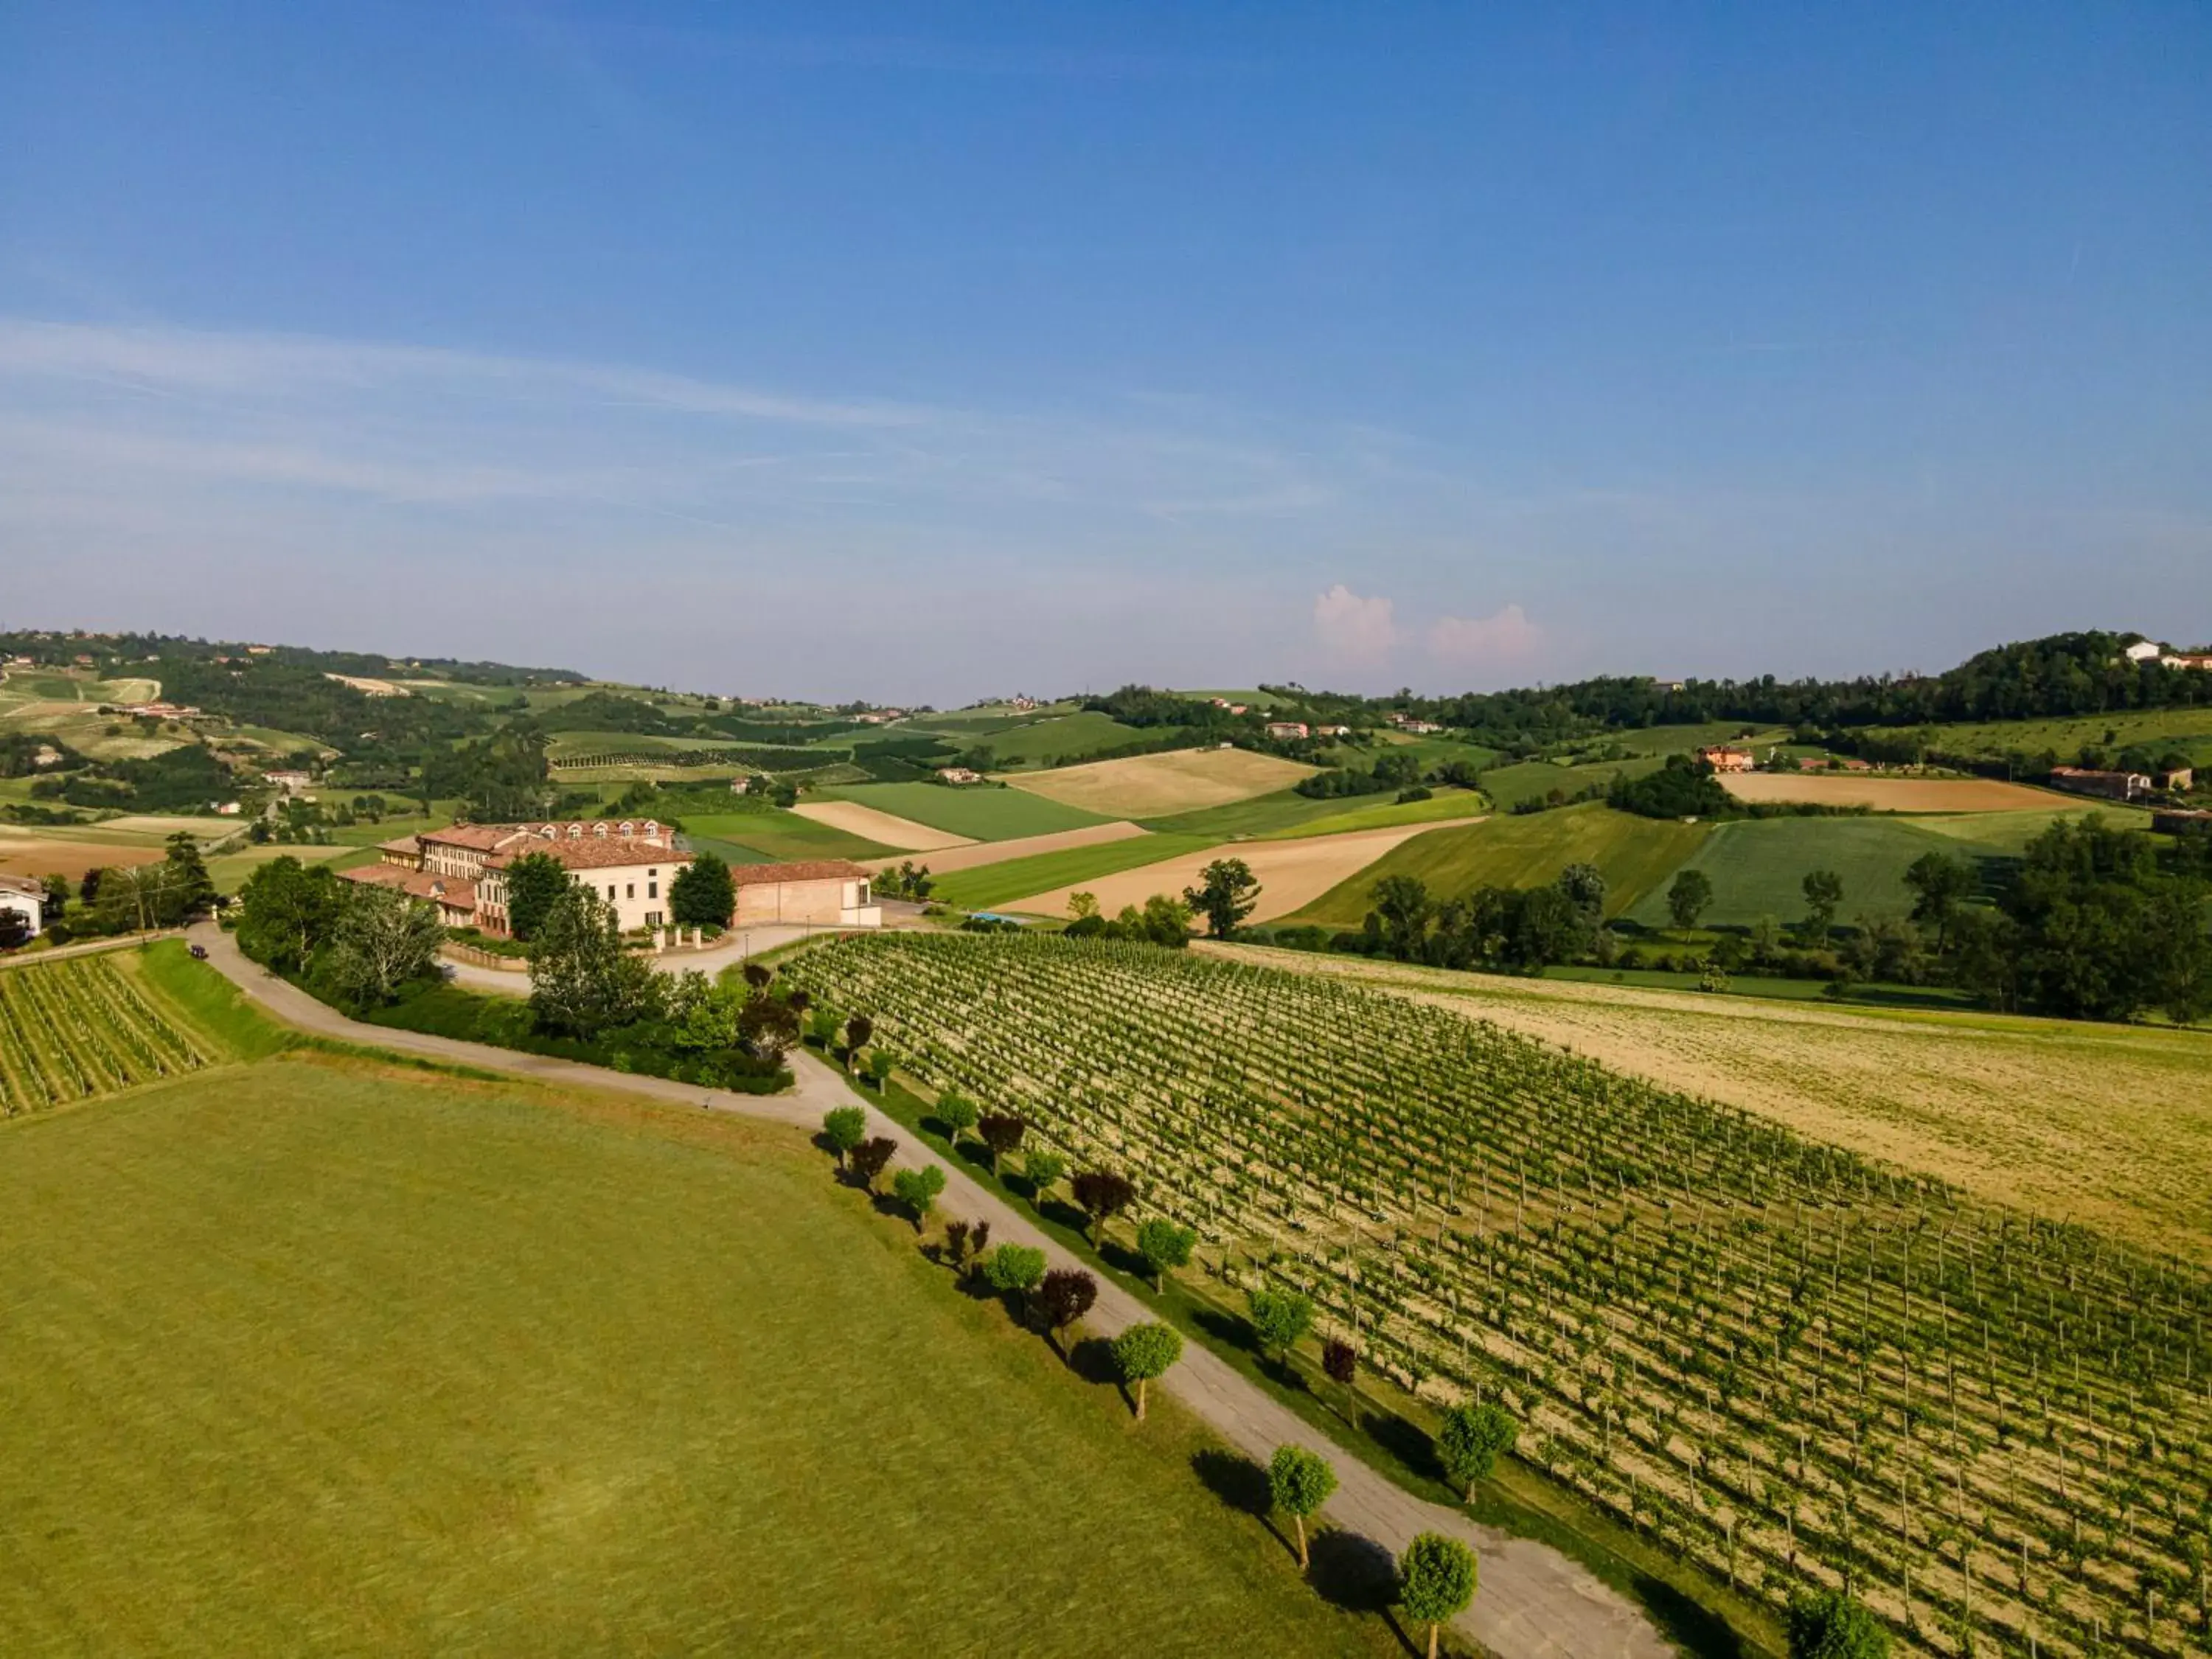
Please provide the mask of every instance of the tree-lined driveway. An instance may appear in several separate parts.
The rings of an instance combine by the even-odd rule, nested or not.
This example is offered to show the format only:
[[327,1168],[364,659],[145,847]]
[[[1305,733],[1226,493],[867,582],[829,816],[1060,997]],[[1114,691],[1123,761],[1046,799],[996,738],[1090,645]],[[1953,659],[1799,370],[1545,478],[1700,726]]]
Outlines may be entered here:
[[[1420,1531],[1457,1535],[1477,1550],[1480,1564],[1480,1592],[1457,1626],[1505,1659],[1660,1659],[1674,1652],[1637,1607],[1579,1565],[1546,1546],[1477,1526],[1460,1513],[1413,1496],[1338,1446],[1208,1350],[1189,1342],[1180,1362],[1160,1383],[1234,1449],[1264,1465],[1282,1443],[1303,1444],[1328,1458],[1340,1485],[1322,1512],[1328,1522],[1395,1555]],[[560,1085],[628,1092],[815,1130],[833,1108],[859,1104],[867,1114],[872,1133],[895,1140],[902,1166],[937,1165],[946,1176],[939,1208],[948,1216],[989,1222],[994,1243],[1013,1242],[1042,1249],[1052,1267],[1088,1267],[1019,1212],[853,1090],[841,1073],[803,1050],[791,1056],[796,1088],[776,1097],[737,1095],[448,1038],[362,1024],[320,1003],[244,957],[232,935],[203,923],[189,930],[192,942],[206,946],[210,963],[276,1017],[299,1029],[353,1043]],[[1153,1316],[1140,1297],[1102,1278],[1088,1328],[1107,1338]]]

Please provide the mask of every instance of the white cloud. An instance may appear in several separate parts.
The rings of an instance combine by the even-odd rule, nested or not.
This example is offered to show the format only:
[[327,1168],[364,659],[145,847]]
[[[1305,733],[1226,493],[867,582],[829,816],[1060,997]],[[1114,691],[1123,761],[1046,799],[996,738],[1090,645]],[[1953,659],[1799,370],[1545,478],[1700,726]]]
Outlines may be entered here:
[[1340,582],[1316,598],[1313,611],[1313,625],[1317,641],[1331,657],[1348,665],[1373,665],[1387,659],[1398,643],[1399,632],[1395,621],[1393,600],[1382,596],[1361,597]]
[[1532,659],[1545,643],[1544,630],[1528,617],[1520,604],[1509,604],[1488,617],[1472,619],[1448,616],[1437,619],[1428,628],[1426,642],[1431,653],[1444,664],[1461,668],[1494,668],[1516,665]]

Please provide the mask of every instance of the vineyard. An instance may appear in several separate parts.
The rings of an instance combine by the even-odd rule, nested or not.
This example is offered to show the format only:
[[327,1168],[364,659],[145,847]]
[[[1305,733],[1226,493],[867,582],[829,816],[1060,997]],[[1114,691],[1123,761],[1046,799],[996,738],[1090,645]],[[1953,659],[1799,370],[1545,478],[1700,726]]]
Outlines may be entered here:
[[101,1096],[205,1066],[210,1057],[181,1025],[156,1006],[106,955],[0,970],[0,1115],[9,1116]]
[[1780,1602],[1802,1585],[1848,1587],[1921,1653],[2212,1652],[2207,1553],[2212,1543],[2210,1279],[2189,1268],[1826,1147],[1735,1109],[1649,1085],[1489,1025],[1358,987],[1138,945],[908,934],[834,942],[793,960],[790,977],[844,1013],[866,1013],[912,1076],[1026,1118],[1052,1149],[1135,1179],[1142,1206],[1201,1230],[1205,1269],[1232,1285],[1286,1285],[1314,1297],[1327,1328],[1401,1384],[1432,1398],[1502,1398],[1524,1419],[1521,1449],[1554,1477],[1714,1575]]

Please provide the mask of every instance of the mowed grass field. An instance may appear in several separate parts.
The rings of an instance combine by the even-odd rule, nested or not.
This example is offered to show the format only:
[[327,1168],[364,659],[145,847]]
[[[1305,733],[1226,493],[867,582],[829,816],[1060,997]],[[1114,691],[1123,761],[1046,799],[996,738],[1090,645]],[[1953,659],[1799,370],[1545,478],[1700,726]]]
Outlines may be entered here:
[[1054,851],[942,874],[933,889],[932,898],[963,908],[988,910],[1014,900],[1097,880],[1119,872],[1156,864],[1218,846],[1215,838],[1206,836],[1153,834]]
[[1621,761],[1562,765],[1546,761],[1531,761],[1488,769],[1480,774],[1480,787],[1501,811],[1509,811],[1523,802],[1543,799],[1556,788],[1571,797],[1593,787],[1607,789],[1617,777],[1637,777],[1661,769],[1663,757],[1648,754]]
[[0,1625],[9,1655],[118,1651],[245,1654],[797,1652],[1121,1655],[1139,1630],[1146,1652],[1385,1655],[1399,1650],[1380,1620],[1333,1610],[1255,1519],[1229,1511],[1193,1471],[1208,1444],[1170,1405],[1138,1429],[1113,1389],[1081,1382],[994,1304],[968,1297],[792,1133],[607,1097],[579,1097],[301,1052],[0,1127],[0,1494],[11,1539],[0,1558]]
[[1139,820],[1157,818],[1241,801],[1286,789],[1316,769],[1273,757],[1234,749],[1212,748],[1177,750],[1096,763],[1009,778],[1018,788],[1094,814]]
[[1726,775],[1721,781],[1729,793],[1744,801],[1757,803],[1790,802],[1840,807],[1864,807],[1878,812],[1966,812],[2057,809],[2065,798],[2039,788],[1990,779],[1886,777],[1820,773],[1753,773]]
[[726,813],[684,815],[684,837],[694,851],[714,853],[732,863],[790,862],[828,859],[860,860],[890,855],[895,849],[831,824],[823,823],[778,808],[759,808]]
[[[1948,752],[2000,758],[2010,751],[2034,757],[2047,750],[2055,752],[2062,763],[2070,763],[2084,744],[2118,750],[2138,744],[2160,750],[2169,747],[2179,749],[2200,765],[2212,765],[2212,706],[2120,712],[2068,718],[1952,725],[1932,727],[1935,746]],[[1915,734],[1911,730],[1875,728],[1868,735],[1908,740]]]
[[1980,1196],[2108,1230],[2148,1249],[2212,1261],[2212,1032],[2043,1020],[1990,1013],[1853,1009],[1595,983],[1453,973],[1271,949],[1249,957],[1302,972],[1345,974],[1559,1043],[1609,1066],[1778,1119],[1809,1135],[1911,1169],[1937,1175]]
[[1062,757],[1079,757],[1141,740],[1146,734],[1096,711],[1084,711],[1030,720],[978,737],[973,741],[991,750],[997,763],[1003,765],[1046,763]]
[[953,787],[932,782],[845,785],[821,792],[824,799],[852,801],[908,821],[976,841],[1009,840],[1077,829],[1099,823],[1125,814],[1102,814],[1022,788]]
[[1535,814],[1494,817],[1475,825],[1431,830],[1419,835],[1288,918],[1289,922],[1357,928],[1371,908],[1370,890],[1384,876],[1403,874],[1420,879],[1436,899],[1457,898],[1484,886],[1528,887],[1550,882],[1571,863],[1595,864],[1608,880],[1607,915],[1620,915],[1663,882],[1696,851],[1709,828],[1638,817],[1593,803]]

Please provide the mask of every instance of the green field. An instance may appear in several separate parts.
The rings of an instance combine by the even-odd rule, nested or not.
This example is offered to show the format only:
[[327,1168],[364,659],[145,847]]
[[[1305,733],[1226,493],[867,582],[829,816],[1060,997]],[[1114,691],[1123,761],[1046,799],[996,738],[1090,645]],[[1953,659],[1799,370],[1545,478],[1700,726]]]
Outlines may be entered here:
[[1002,767],[1081,759],[1145,738],[1146,732],[1120,724],[1103,713],[1085,711],[1022,723],[974,739],[992,750],[994,765]]
[[766,807],[725,813],[684,815],[684,836],[693,850],[714,853],[732,863],[784,862],[827,859],[871,859],[892,855],[894,849],[784,810]]
[[[945,874],[938,879],[932,897],[962,908],[988,908],[1066,885],[1152,864],[1219,844],[1216,837],[1188,835],[1152,835],[1048,853]],[[917,861],[927,862],[926,855],[917,855]]]
[[1595,785],[1601,789],[1609,786],[1616,776],[1637,777],[1658,769],[1662,763],[1662,757],[1643,756],[1623,761],[1564,765],[1545,761],[1532,761],[1489,769],[1480,775],[1481,787],[1501,811],[1509,811],[1523,802],[1541,799],[1555,788],[1571,797]]
[[848,800],[939,830],[979,841],[1007,840],[1079,829],[1111,820],[1022,790],[992,787],[951,787],[938,784],[914,782],[841,786],[822,790],[823,799]]
[[1401,803],[1390,795],[1378,795],[1365,804],[1350,805],[1341,800],[1332,803],[1338,810],[1297,825],[1269,831],[1261,839],[1296,839],[1474,817],[1487,811],[1488,800],[1479,792],[1441,788],[1428,799]]
[[[2159,750],[2172,747],[2185,751],[2197,765],[2212,765],[2212,706],[2110,713],[2068,718],[1939,726],[1927,728],[1932,746],[1947,752],[1998,759],[2012,750],[2031,757],[2052,750],[2063,763],[2069,763],[2085,744],[2117,750],[2137,744]],[[1869,728],[1865,736],[1908,740],[1921,729]]]
[[1370,894],[1376,880],[1401,873],[1421,879],[1436,899],[1460,896],[1484,886],[1528,887],[1550,882],[1570,863],[1595,863],[1607,878],[1607,915],[1621,915],[1663,883],[1696,850],[1708,827],[1638,817],[1594,803],[1540,813],[1493,817],[1476,825],[1430,831],[1410,840],[1285,921],[1342,927],[1358,927],[1371,906]]
[[1281,832],[1303,833],[1301,826],[1345,811],[1346,800],[1308,798],[1286,788],[1254,798],[1164,817],[1140,819],[1146,828],[1160,833],[1203,836],[1219,840],[1240,839]]
[[[1121,1654],[1138,1626],[1149,1652],[1395,1653],[1387,1626],[1316,1597],[1258,1522],[1228,1510],[1192,1470],[1209,1443],[1170,1406],[1137,1431],[1114,1389],[1084,1383],[990,1301],[969,1297],[788,1131],[303,1052],[153,1084],[97,1106],[0,1125],[0,1241],[9,1270],[8,1341],[0,1345],[0,1492],[12,1539],[0,1562],[0,1622],[10,1654],[111,1651],[244,1653],[799,1651]],[[213,1018],[256,1018],[218,1000],[230,988],[176,951],[176,965],[219,987]]]

